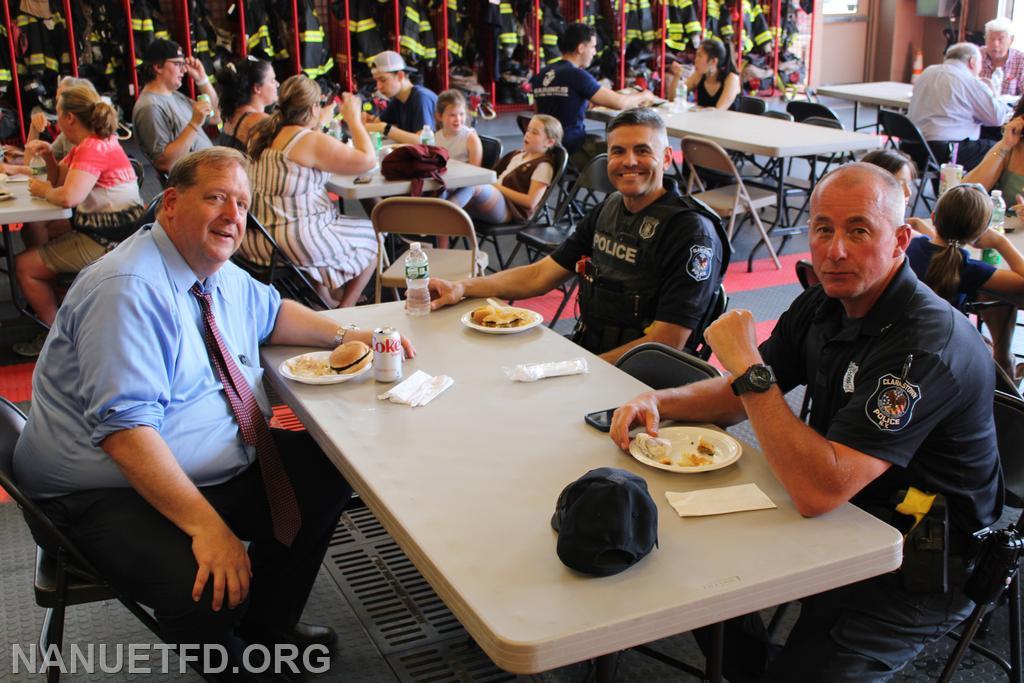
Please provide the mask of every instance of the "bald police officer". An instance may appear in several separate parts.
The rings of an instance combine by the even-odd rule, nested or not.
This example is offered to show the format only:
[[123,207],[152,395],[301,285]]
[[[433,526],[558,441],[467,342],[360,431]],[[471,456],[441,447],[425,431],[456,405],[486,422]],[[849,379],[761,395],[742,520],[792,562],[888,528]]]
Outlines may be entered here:
[[[812,194],[809,229],[813,267],[822,285],[807,289],[781,317],[770,338],[757,348],[754,323],[749,311],[731,310],[708,328],[706,338],[730,376],[669,390],[643,394],[617,410],[610,435],[620,447],[628,447],[628,428],[639,423],[655,434],[661,417],[727,425],[749,417],[768,463],[802,515],[816,517],[849,501],[907,532],[914,519],[894,510],[911,488],[943,497],[948,515],[948,553],[915,554],[913,539],[905,544],[902,570],[807,598],[785,648],[768,669],[767,681],[885,681],[931,642],[968,616],[974,604],[961,592],[973,533],[996,521],[1002,509],[1002,483],[993,418],[994,369],[991,355],[967,319],[918,280],[904,258],[911,232],[904,222],[902,190],[892,175],[868,164],[849,164],[823,177]],[[809,426],[802,423],[789,408],[782,394],[803,383],[812,398]],[[944,515],[935,514],[924,527],[940,531]],[[726,662],[735,666],[742,658],[727,643]],[[948,589],[941,586],[948,566]]]
[[516,300],[542,295],[579,273],[580,283],[580,316],[573,340],[612,363],[635,345],[655,340],[681,350],[697,338],[719,287],[732,252],[718,216],[698,201],[682,196],[676,182],[663,176],[672,159],[664,121],[650,108],[623,111],[608,124],[608,176],[616,190],[580,222],[573,234],[551,255],[535,263],[486,276],[454,282],[431,278],[434,309],[460,301],[464,297],[497,296]]

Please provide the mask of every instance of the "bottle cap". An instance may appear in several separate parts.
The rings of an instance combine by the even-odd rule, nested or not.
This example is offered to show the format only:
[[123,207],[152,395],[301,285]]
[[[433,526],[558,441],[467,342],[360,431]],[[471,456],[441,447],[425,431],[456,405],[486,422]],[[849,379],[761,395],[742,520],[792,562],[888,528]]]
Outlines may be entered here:
[[1003,196],[1001,190],[995,189],[996,190],[992,190],[991,195],[993,197],[999,197]]
[[420,251],[421,249],[421,243],[419,242],[412,242],[409,248],[413,251]]

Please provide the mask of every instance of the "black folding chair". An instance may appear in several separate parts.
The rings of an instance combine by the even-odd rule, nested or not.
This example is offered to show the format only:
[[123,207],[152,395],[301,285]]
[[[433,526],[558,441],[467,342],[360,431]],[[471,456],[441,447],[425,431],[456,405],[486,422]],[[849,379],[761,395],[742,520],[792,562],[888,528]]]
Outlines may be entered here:
[[[727,310],[729,298],[723,284],[720,284],[713,297],[705,314],[698,327],[692,331],[689,338],[684,346],[684,350],[704,360],[709,359],[713,351],[704,338],[704,331]],[[729,248],[726,243],[723,248]]]
[[763,99],[751,96],[743,95],[738,95],[736,99],[737,111],[744,113],[756,115],[761,115],[765,113],[766,109],[766,103]]
[[568,159],[568,154],[563,147],[557,145],[552,148],[552,155],[554,170],[551,182],[547,187],[533,212],[525,221],[502,224],[496,224],[473,220],[480,246],[487,242],[493,243],[498,271],[505,268],[511,263],[511,257],[507,260],[503,259],[499,242],[499,238],[506,235],[513,235],[524,229],[538,224],[548,210],[547,206],[552,194],[559,185],[565,172]]
[[680,386],[704,380],[719,377],[720,373],[716,368],[700,358],[658,342],[649,342],[634,347],[621,356],[615,363],[616,367],[656,390]]
[[926,188],[932,180],[938,181],[940,170],[940,165],[923,135],[913,122],[905,115],[885,109],[879,109],[879,119],[883,131],[893,145],[899,140],[899,148],[904,150],[913,158],[918,168],[919,185],[910,209],[910,215],[915,215],[918,200],[923,200],[928,211],[932,211],[932,205],[925,194]]
[[[0,397],[0,486],[20,508],[29,524],[37,543],[34,591],[37,604],[45,609],[39,644],[42,651],[47,652],[52,644],[59,653],[62,649],[66,607],[115,599],[119,601],[147,627],[156,637],[160,638],[160,630],[155,618],[138,603],[126,597],[104,580],[76,546],[20,488],[15,481],[13,471],[13,458],[15,446],[26,422],[25,414],[6,398]],[[47,682],[58,682],[61,673],[59,662],[55,661],[47,670]]]
[[841,124],[839,117],[832,109],[825,105],[815,102],[798,100],[794,100],[787,103],[786,111],[794,117],[795,122],[803,122],[808,118],[813,116],[831,119]]
[[[957,669],[966,651],[970,649],[992,661],[1006,672],[1010,681],[1019,682],[1024,680],[1021,639],[1020,559],[1024,549],[1024,511],[1017,522],[1004,529],[993,532],[983,539],[974,571],[965,584],[964,592],[977,604],[971,615],[966,621],[960,633],[950,632],[949,636],[958,642],[938,679],[940,683],[948,683]],[[993,412],[998,442],[999,455],[1004,477],[1004,495],[1006,503],[1014,507],[1024,507],[1024,460],[1020,446],[1024,441],[1024,402],[1018,397],[995,391]],[[1009,639],[1010,661],[973,641],[977,632],[988,615],[1000,605],[1004,595],[1008,604]]]
[[484,135],[478,135],[482,145],[482,155],[481,166],[489,169],[493,169],[502,156],[503,146],[501,140],[497,138]]
[[133,157],[128,156],[128,159],[137,177],[137,183],[139,188],[143,187],[145,176],[145,168],[141,161]]
[[266,284],[273,285],[284,297],[294,299],[313,309],[328,310],[332,308],[322,297],[304,273],[284,252],[258,220],[251,213],[247,215],[246,231],[259,233],[269,246],[270,252],[269,264],[261,264],[247,258],[238,251],[232,257],[232,261],[256,279]]

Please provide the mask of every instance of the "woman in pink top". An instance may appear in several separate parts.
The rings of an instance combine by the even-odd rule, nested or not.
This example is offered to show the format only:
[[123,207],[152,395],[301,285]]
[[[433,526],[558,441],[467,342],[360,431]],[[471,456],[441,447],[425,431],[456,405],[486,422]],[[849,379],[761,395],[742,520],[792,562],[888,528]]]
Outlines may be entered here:
[[[33,178],[28,185],[30,193],[57,205],[74,209],[69,231],[39,247],[26,250],[16,257],[16,273],[22,292],[40,320],[51,326],[59,305],[53,283],[61,273],[76,273],[99,258],[132,233],[145,209],[139,193],[136,175],[115,134],[118,119],[116,111],[88,87],[74,86],[62,91],[57,103],[58,120],[62,131],[74,147],[58,165],[47,143],[38,141],[30,143],[31,150],[47,162],[47,179]],[[19,344],[16,352],[34,351]]]

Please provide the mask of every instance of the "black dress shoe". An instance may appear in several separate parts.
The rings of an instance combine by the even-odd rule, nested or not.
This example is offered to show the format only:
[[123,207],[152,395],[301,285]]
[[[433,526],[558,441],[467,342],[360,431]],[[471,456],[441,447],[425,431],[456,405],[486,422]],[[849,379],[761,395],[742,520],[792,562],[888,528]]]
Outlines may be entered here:
[[333,652],[337,639],[337,633],[330,627],[299,622],[290,628],[260,624],[251,624],[243,623],[239,629],[239,635],[247,642],[270,646],[279,643],[292,644],[297,646],[300,650],[312,645],[323,645]]

